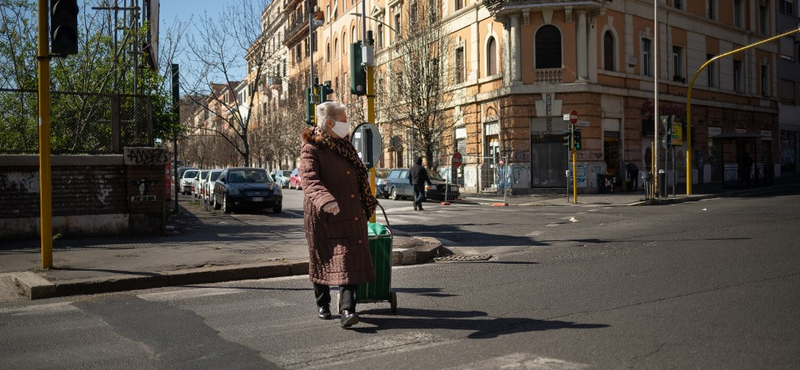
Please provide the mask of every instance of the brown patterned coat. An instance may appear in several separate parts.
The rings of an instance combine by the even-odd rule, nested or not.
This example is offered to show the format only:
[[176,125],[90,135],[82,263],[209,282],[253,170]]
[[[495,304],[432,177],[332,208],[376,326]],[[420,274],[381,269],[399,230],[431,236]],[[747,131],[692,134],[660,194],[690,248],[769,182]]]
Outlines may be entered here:
[[[369,250],[367,232],[367,220],[362,213],[362,208],[359,196],[359,188],[354,165],[320,142],[309,128],[304,132],[299,169],[304,196],[304,225],[309,248],[309,278],[315,283],[332,286],[358,284],[374,280],[375,272]],[[340,212],[335,215],[322,211],[323,205],[337,200]]]

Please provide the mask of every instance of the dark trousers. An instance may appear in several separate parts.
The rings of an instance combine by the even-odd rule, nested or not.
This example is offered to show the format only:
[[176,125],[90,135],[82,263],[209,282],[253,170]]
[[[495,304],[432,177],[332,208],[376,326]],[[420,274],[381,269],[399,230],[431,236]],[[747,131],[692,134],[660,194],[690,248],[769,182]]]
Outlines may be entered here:
[[422,184],[415,184],[413,185],[414,191],[414,202],[418,207],[422,207],[422,203],[425,199],[425,187],[424,183]]
[[638,177],[639,170],[632,171],[628,171],[629,178],[631,182],[632,188],[632,190],[637,190],[638,188]]
[[[356,295],[357,285],[345,285],[339,287],[340,293],[340,309],[355,312],[356,304]],[[313,283],[317,306],[329,306],[331,301],[330,286]]]

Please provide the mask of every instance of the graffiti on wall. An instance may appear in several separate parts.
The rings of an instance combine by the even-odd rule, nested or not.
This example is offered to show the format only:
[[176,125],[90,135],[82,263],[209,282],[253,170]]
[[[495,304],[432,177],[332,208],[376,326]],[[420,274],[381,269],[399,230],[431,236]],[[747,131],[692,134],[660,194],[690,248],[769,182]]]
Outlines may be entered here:
[[132,202],[156,201],[156,195],[146,195],[148,189],[156,183],[156,181],[150,180],[144,178],[140,178],[140,179],[136,181],[132,181],[131,184],[136,185],[139,191],[139,195],[130,197]]
[[124,148],[124,164],[129,165],[145,166],[152,165],[165,165],[168,163],[169,159],[166,149],[160,148]]
[[38,173],[34,172],[11,172],[0,174],[0,189],[19,193],[39,193],[39,180]]
[[527,166],[519,165],[512,165],[511,174],[511,183],[513,188],[530,188],[531,175],[530,170]]

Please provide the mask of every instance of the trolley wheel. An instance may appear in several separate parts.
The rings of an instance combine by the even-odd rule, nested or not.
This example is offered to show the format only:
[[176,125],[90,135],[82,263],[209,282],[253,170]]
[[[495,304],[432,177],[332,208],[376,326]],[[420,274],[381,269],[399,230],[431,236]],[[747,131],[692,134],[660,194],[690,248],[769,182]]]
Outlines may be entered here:
[[389,300],[391,311],[393,314],[397,313],[397,295],[395,291],[391,291],[390,293]]

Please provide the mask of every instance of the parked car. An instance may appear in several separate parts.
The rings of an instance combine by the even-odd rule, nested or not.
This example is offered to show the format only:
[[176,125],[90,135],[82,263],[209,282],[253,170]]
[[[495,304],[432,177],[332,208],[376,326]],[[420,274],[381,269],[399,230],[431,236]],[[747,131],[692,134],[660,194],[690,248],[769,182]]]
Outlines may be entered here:
[[193,181],[199,171],[198,169],[186,169],[183,174],[180,181],[180,189],[182,194],[187,195],[191,194],[192,192]]
[[208,175],[201,185],[202,189],[201,193],[203,194],[203,205],[205,210],[209,210],[214,203],[214,199],[213,194],[214,184],[220,175],[223,171],[223,169],[213,169],[208,171]]
[[299,174],[299,170],[300,169],[296,168],[291,172],[289,179],[289,188],[300,189],[301,189],[301,178]]
[[[413,198],[414,194],[413,187],[410,183],[408,177],[409,169],[393,169],[389,172],[386,181],[390,199],[409,198]],[[447,200],[456,200],[460,195],[458,184],[447,183],[436,171],[431,170],[427,170],[429,176],[431,181],[432,185],[426,185],[425,192],[425,197],[431,199],[444,200],[445,196],[445,189],[447,189]]]
[[375,169],[375,182],[376,184],[375,189],[375,193],[376,197],[383,197],[384,199],[388,199],[390,194],[388,189],[386,180],[391,169]]
[[290,180],[288,176],[286,176],[284,170],[272,170],[274,171],[270,174],[274,177],[275,182],[279,184],[281,188],[285,188],[289,187]]
[[214,209],[222,209],[225,214],[236,210],[249,209],[264,209],[271,208],[274,213],[280,213],[282,209],[282,197],[281,188],[265,170],[260,168],[240,167],[224,169],[214,184]]
[[193,199],[203,199],[202,189],[202,183],[206,178],[208,174],[209,170],[199,170],[196,175],[192,182],[192,192],[191,192]]

